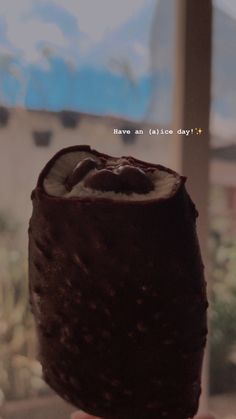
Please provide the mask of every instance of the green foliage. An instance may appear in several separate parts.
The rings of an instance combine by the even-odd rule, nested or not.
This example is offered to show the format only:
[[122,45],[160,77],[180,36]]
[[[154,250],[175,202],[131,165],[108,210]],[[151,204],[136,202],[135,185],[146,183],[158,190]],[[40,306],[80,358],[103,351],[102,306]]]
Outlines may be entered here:
[[211,392],[215,393],[236,391],[236,237],[231,233],[229,229],[222,228],[222,225],[227,225],[227,216],[224,224],[221,218],[220,223],[216,222],[211,231],[210,240],[210,273],[213,286],[211,310],[211,322],[210,326],[211,330],[210,355],[210,384]]
[[14,218],[2,211],[0,213],[0,233],[1,235],[6,234],[16,234],[18,229],[18,224],[15,220]]
[[[28,302],[28,285],[26,256],[14,248],[14,241],[12,238],[17,236],[17,231],[16,224],[8,217],[0,215],[0,231],[1,235],[0,246],[0,393],[8,400],[25,398],[45,393],[47,388],[41,377],[41,367],[39,363],[36,359],[37,355],[37,345],[35,335],[35,329]],[[4,246],[2,239],[4,235]],[[6,240],[10,236],[11,240]]]

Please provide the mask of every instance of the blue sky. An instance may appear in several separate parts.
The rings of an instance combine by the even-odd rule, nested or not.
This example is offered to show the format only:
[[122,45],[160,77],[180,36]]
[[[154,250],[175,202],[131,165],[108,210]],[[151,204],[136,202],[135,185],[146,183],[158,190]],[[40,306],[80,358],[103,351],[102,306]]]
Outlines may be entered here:
[[[23,60],[27,62],[34,62],[41,59],[39,50],[40,44],[48,44],[55,52],[64,56],[71,60],[86,62],[93,59],[92,53],[99,45],[108,41],[111,36],[130,21],[134,21],[135,17],[144,11],[146,17],[148,13],[152,17],[153,6],[157,4],[156,0],[120,0],[119,2],[108,0],[99,0],[97,3],[92,0],[21,0],[17,1],[13,0],[0,0],[1,31],[2,51],[10,51],[20,55]],[[146,44],[141,43],[137,42],[130,45],[134,53],[141,56],[147,55]],[[147,23],[143,22],[146,28]],[[139,30],[143,29],[139,25]]]
[[[57,110],[66,106],[87,112],[106,114],[117,114],[134,119],[146,119],[152,94],[153,72],[156,78],[155,85],[160,93],[156,107],[163,110],[154,117],[167,124],[170,118],[171,86],[171,65],[168,57],[170,42],[158,46],[159,61],[156,69],[151,66],[150,33],[154,15],[158,16],[158,0],[100,0],[96,1],[92,0],[0,0],[0,69],[2,83],[0,101],[10,100],[10,104],[22,103],[33,108],[44,107]],[[227,71],[217,63],[215,72],[217,85],[214,98],[212,122],[216,130],[224,129],[228,135],[236,131],[236,101],[232,95],[232,89],[228,82],[236,79],[231,73],[227,81],[223,75],[230,73],[231,63]],[[215,5],[236,20],[236,0],[214,0]],[[171,29],[163,22],[159,22],[167,36],[171,36]],[[174,0],[159,0],[166,4]],[[7,65],[11,73],[6,76]],[[226,92],[224,98],[221,92]]]
[[[122,0],[118,2],[107,0],[99,0],[98,4],[91,0],[21,0],[16,3],[12,0],[0,3],[0,33],[2,64],[0,59],[0,71],[2,70],[3,86],[1,90],[3,101],[10,98],[11,104],[22,103],[31,108],[46,108],[57,110],[67,107],[87,112],[102,114],[118,114],[134,119],[142,119],[147,111],[150,94],[150,59],[149,39],[153,13],[157,4],[156,0]],[[8,53],[15,57],[10,64],[11,72],[7,75]]]

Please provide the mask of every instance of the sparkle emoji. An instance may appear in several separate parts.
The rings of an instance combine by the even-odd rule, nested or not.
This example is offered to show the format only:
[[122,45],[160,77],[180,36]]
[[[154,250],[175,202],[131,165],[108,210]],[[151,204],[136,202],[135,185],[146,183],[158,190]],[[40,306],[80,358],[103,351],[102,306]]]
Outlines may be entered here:
[[196,135],[201,135],[203,133],[203,129],[201,128],[195,128]]

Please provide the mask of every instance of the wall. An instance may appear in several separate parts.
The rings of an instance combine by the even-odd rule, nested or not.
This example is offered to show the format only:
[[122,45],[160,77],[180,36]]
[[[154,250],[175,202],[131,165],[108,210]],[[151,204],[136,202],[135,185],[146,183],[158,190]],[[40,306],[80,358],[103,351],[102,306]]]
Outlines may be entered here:
[[[113,129],[129,126],[128,122],[114,117],[100,117],[88,115],[79,115],[79,123],[75,129],[64,128],[57,114],[40,111],[29,111],[22,109],[12,109],[8,125],[0,128],[0,209],[16,217],[21,222],[21,236],[25,250],[27,245],[27,226],[31,211],[30,194],[36,183],[38,175],[45,164],[57,151],[64,147],[79,144],[89,144],[101,151],[115,156],[124,155],[132,155],[138,158],[168,165],[168,142],[167,137],[149,136],[148,129],[152,126],[143,124],[135,124],[135,127],[145,129],[145,134],[137,137],[134,144],[125,144],[121,137],[113,134]],[[32,134],[34,130],[52,130],[53,135],[51,145],[47,147],[36,147]]]

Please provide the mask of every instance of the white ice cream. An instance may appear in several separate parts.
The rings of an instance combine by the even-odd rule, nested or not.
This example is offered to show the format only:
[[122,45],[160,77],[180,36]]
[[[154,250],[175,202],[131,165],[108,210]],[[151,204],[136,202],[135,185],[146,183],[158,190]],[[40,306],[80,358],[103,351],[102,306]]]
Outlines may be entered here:
[[[89,188],[84,185],[84,179],[74,186],[71,191],[68,191],[65,186],[65,180],[73,171],[78,163],[86,158],[91,158],[99,162],[101,160],[92,153],[79,151],[77,152],[72,152],[66,153],[56,160],[53,166],[45,178],[43,183],[44,189],[48,195],[65,198],[78,197],[108,198],[115,200],[129,200],[140,201],[150,199],[155,199],[168,197],[180,182],[180,177],[177,177],[165,171],[157,169],[153,172],[150,172],[146,175],[150,178],[154,185],[154,189],[149,192],[144,194],[134,193],[128,194],[111,191],[102,191]],[[120,158],[119,160],[110,158],[109,161],[109,165],[113,162],[120,164],[131,164],[124,158]],[[88,173],[90,174],[97,171],[99,169],[93,169]]]

